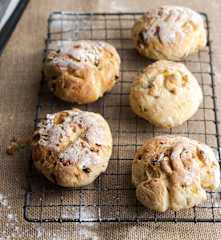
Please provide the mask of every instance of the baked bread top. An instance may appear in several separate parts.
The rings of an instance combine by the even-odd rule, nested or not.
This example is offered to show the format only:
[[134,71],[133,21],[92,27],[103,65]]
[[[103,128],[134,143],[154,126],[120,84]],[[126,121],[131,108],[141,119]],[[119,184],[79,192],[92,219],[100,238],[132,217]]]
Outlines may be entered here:
[[112,151],[112,138],[109,126],[108,125],[101,115],[91,112],[81,111],[77,109],[64,111],[53,114],[48,114],[45,120],[39,123],[38,128],[34,133],[32,145],[32,154],[35,165],[47,178],[61,186],[71,186],[69,187],[82,186],[91,183],[101,172],[105,171]]
[[68,41],[64,42],[54,50],[50,50],[47,56],[44,66],[44,73],[50,89],[55,95],[63,100],[71,102],[76,102],[80,104],[94,102],[106,92],[111,90],[119,78],[120,62],[120,58],[115,48],[111,45],[105,42],[100,41],[81,40],[77,41]]
[[202,92],[197,80],[195,78],[185,66],[184,64],[164,60],[160,60],[146,67],[138,76],[133,83],[130,90],[130,104],[134,112],[141,117],[142,117],[158,127],[167,128],[171,128],[180,125],[191,117],[197,110],[202,100]]
[[197,51],[205,46],[207,41],[207,36],[204,24],[204,20],[202,16],[196,12],[188,8],[175,6],[162,6],[148,11],[135,23],[132,29],[132,37],[136,47],[139,53],[149,58],[157,60],[162,59],[175,60],[179,60]]
[[205,190],[214,190],[218,188],[220,184],[220,173],[219,164],[211,148],[194,140],[185,137],[177,136],[157,136],[146,141],[142,147],[138,149],[132,164],[132,181],[136,187],[137,198],[147,207],[162,212],[168,209],[178,210],[195,206],[207,198]]

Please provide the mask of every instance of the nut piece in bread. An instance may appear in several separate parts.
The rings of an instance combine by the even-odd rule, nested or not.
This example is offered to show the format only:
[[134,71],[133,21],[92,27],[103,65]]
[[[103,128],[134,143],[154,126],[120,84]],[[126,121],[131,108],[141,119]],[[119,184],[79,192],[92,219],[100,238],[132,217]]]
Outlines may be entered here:
[[135,23],[132,29],[132,38],[134,42],[136,48],[140,54],[149,58],[157,60],[162,59],[174,60],[178,60],[182,59],[191,54],[196,52],[205,46],[207,42],[207,35],[204,24],[204,20],[202,16],[196,12],[190,9],[184,7],[172,6],[163,6],[150,10]]
[[138,149],[132,164],[132,181],[136,188],[136,195],[139,201],[146,207],[156,211],[163,212],[169,209],[177,211],[177,210],[189,208],[199,204],[206,199],[206,190],[216,190],[220,184],[220,171],[219,164],[211,148],[206,145],[185,137],[177,136],[157,136],[157,137],[149,139],[144,143],[142,147]]
[[110,129],[107,123],[101,115],[91,112],[81,111],[77,109],[73,109],[52,114],[48,114],[44,120],[40,122],[36,131],[34,132],[32,144],[32,156],[34,164],[39,171],[51,181],[56,184],[65,187],[78,187],[90,184],[103,172],[106,170],[112,151],[112,138]]
[[44,75],[48,82],[49,89],[58,97],[63,100],[70,102],[75,102],[81,104],[90,103],[95,101],[99,98],[102,97],[104,93],[110,91],[118,80],[120,67],[120,59],[119,55],[114,47],[108,43],[99,41],[80,40],[78,41],[71,41],[63,42],[62,46],[55,50],[50,50],[45,61],[44,68]]
[[145,68],[143,71],[132,84],[130,92],[130,104],[134,112],[139,116],[147,120],[158,127],[167,128],[175,127],[181,124],[193,116],[196,111],[197,111],[202,100],[202,92],[197,80],[182,63],[177,63],[165,60],[160,60],[152,64]]

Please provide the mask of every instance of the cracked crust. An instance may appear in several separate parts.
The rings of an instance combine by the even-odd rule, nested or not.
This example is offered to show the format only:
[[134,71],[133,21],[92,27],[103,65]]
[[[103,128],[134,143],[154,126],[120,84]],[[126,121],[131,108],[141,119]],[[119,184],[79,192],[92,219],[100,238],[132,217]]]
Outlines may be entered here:
[[130,90],[130,104],[134,112],[139,116],[145,119],[156,126],[164,128],[171,128],[180,125],[193,116],[198,109],[203,97],[201,89],[196,79],[185,66],[183,63],[177,63],[165,60],[161,60],[146,67],[133,83]]
[[146,207],[156,211],[163,212],[169,209],[178,210],[192,207],[199,204],[206,199],[206,190],[214,190],[218,188],[220,184],[220,173],[219,164],[211,148],[194,140],[189,139],[185,137],[175,136],[159,136],[147,140],[142,147],[138,149],[132,164],[132,181],[136,188],[136,194],[139,201]]
[[59,112],[54,114],[47,114],[46,119],[39,123],[38,128],[34,133],[32,144],[32,158],[37,169],[41,172],[51,181],[63,187],[78,187],[87,185],[94,181],[96,177],[106,170],[112,150],[112,138],[109,126],[101,115],[91,112],[81,111],[77,109]]
[[162,59],[175,60],[179,60],[193,53],[206,46],[207,36],[202,16],[196,12],[190,9],[182,7],[172,6],[164,6],[154,9],[150,10],[135,23],[132,29],[132,38],[137,49],[139,53],[149,58],[157,60]]
[[63,100],[70,102],[76,102],[80,104],[88,103],[96,101],[98,98],[102,97],[105,92],[110,91],[118,80],[120,67],[120,58],[115,48],[108,43],[99,41],[79,40],[81,41],[74,41],[64,42],[63,45],[56,50],[51,50],[49,52],[44,65],[44,73],[48,83],[49,89],[58,97]]

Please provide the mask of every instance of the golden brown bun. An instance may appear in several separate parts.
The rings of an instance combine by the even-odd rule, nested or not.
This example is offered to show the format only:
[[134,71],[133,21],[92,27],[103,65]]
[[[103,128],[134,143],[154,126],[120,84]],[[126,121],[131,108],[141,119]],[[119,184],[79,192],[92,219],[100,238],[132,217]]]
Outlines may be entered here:
[[119,77],[120,63],[120,58],[115,48],[106,42],[94,41],[86,41],[83,40],[79,41],[64,42],[62,47],[60,47],[56,50],[49,51],[44,67],[44,73],[50,89],[55,95],[63,100],[70,102],[76,102],[80,104],[88,103],[96,101],[98,98],[102,97],[104,93],[112,89]]
[[132,38],[134,42],[136,48],[140,54],[149,58],[157,60],[162,59],[175,60],[179,60],[197,51],[205,46],[207,41],[207,35],[205,30],[203,17],[199,14],[192,10],[187,8],[174,6],[164,6],[154,9],[150,10],[135,23],[132,29]]
[[180,125],[187,120],[192,117],[199,107],[202,100],[202,91],[196,79],[185,66],[184,64],[172,62],[165,60],[161,60],[146,67],[133,83],[130,92],[130,104],[134,112],[141,117],[147,120],[158,127],[167,128],[171,128]]
[[41,172],[51,181],[63,187],[78,187],[87,185],[94,181],[96,177],[106,170],[112,150],[112,138],[110,129],[107,123],[100,114],[73,109],[73,110],[59,112],[54,114],[48,114],[45,120],[40,123],[37,130],[34,133],[32,145],[32,158],[37,169]]
[[163,212],[169,209],[178,210],[192,207],[200,203],[206,199],[206,189],[211,190],[217,189],[220,184],[220,173],[219,164],[211,148],[204,144],[201,144],[194,140],[189,139],[185,137],[175,136],[159,136],[147,140],[142,147],[138,149],[132,164],[132,181],[136,188],[136,194],[139,201],[148,208],[161,212]]

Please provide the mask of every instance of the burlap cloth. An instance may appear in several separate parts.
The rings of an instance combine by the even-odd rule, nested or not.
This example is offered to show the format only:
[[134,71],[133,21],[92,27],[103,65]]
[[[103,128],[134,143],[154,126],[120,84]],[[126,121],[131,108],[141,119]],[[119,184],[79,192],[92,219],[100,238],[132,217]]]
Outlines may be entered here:
[[[157,0],[153,1],[143,0],[136,1],[132,0],[117,1],[87,0],[32,0],[25,11],[22,18],[19,23],[0,59],[0,120],[1,155],[0,168],[0,193],[4,193],[10,203],[11,208],[0,208],[0,239],[7,235],[14,239],[114,239],[207,239],[221,239],[221,235],[220,224],[165,223],[117,224],[77,224],[73,223],[65,224],[43,224],[42,228],[39,224],[35,224],[26,222],[23,217],[24,191],[26,184],[25,172],[27,172],[27,162],[29,150],[21,152],[14,157],[10,157],[5,154],[6,145],[12,136],[29,136],[33,129],[33,121],[39,83],[41,76],[42,49],[44,46],[44,39],[46,32],[47,19],[49,12],[56,10],[81,11],[143,11],[149,7],[154,5],[165,4],[176,4],[189,6],[197,10],[206,12],[211,20],[213,45],[216,77],[217,84],[219,85],[219,70],[221,66],[221,48],[220,44],[221,30],[220,14],[221,8],[221,1],[217,0],[191,0],[163,1]],[[10,218],[10,213],[17,214],[18,224],[16,221],[12,224],[7,225],[6,219]],[[6,214],[6,218],[2,216]]]

